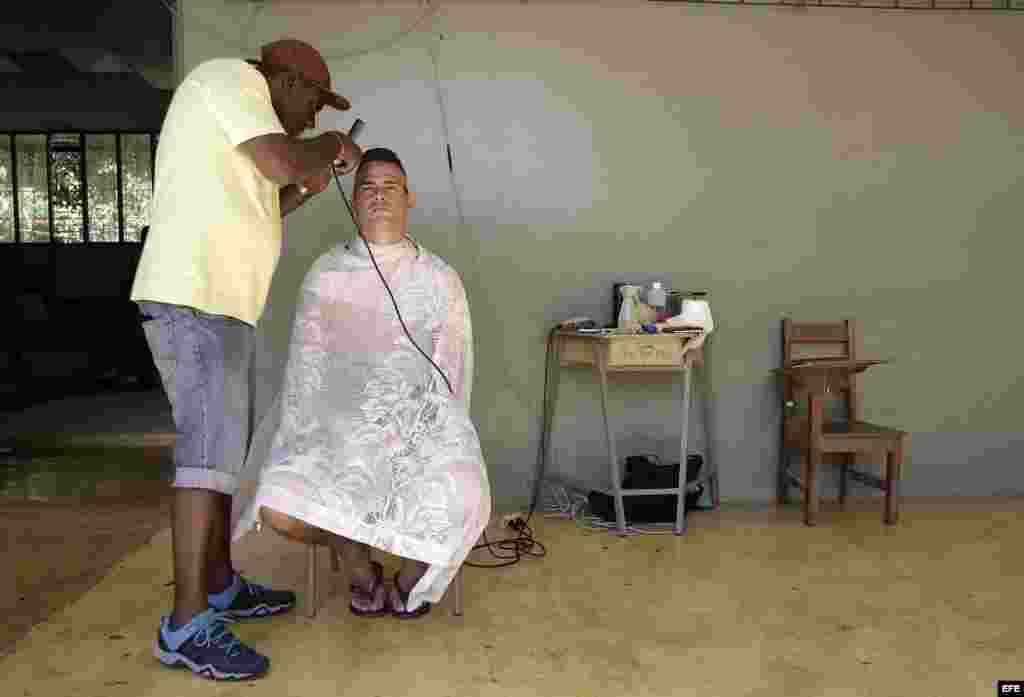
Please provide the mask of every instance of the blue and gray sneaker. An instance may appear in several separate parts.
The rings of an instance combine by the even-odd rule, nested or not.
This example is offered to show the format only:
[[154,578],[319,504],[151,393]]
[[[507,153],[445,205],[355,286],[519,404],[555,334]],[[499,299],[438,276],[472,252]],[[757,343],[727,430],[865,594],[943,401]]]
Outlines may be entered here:
[[223,592],[208,595],[209,606],[231,619],[240,619],[275,615],[291,610],[296,604],[295,592],[282,590],[274,590],[248,581],[240,575],[236,573],[231,584]]
[[170,630],[169,617],[162,618],[154,653],[157,659],[169,666],[184,666],[202,677],[218,680],[242,680],[259,677],[269,670],[270,660],[239,641],[226,626],[226,620],[222,614],[210,609],[197,615],[187,624],[175,630]]

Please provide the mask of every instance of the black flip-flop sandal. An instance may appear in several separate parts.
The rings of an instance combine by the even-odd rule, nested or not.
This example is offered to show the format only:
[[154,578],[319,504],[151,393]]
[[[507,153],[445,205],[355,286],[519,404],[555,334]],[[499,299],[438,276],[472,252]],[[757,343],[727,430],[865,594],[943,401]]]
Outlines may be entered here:
[[431,608],[431,604],[427,602],[422,603],[419,607],[411,611],[407,610],[410,591],[403,591],[399,583],[399,571],[394,574],[394,587],[402,604],[402,608],[393,607],[391,611],[394,616],[400,619],[411,619],[423,616],[429,612]]
[[[374,580],[369,588],[364,588],[355,583],[350,584],[350,593],[369,603],[373,603],[383,585],[383,567],[378,561],[370,561],[374,572]],[[349,608],[351,613],[360,617],[378,617],[391,614],[387,590],[385,589],[383,601],[380,608],[376,610],[361,610],[350,603]]]

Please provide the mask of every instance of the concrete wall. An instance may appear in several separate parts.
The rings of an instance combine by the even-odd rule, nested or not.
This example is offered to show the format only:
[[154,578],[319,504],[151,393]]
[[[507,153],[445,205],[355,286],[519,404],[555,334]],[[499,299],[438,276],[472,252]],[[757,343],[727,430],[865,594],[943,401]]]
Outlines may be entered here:
[[[465,279],[474,316],[478,357],[474,408],[499,508],[523,505],[535,469],[546,332],[557,319],[583,314],[610,321],[612,282],[661,279],[677,289],[707,289],[719,328],[710,350],[714,398],[711,422],[724,499],[770,500],[776,468],[779,397],[769,371],[779,363],[779,319],[861,318],[868,353],[896,360],[865,377],[867,418],[913,432],[903,491],[908,495],[1020,493],[1024,489],[1019,346],[1024,338],[1016,325],[1024,212],[1024,92],[1019,88],[1024,59],[1024,22],[1019,16],[650,4],[637,1],[600,3],[445,2],[439,13],[407,31],[424,11],[422,3],[287,3],[259,5],[182,0],[179,24],[182,69],[217,55],[255,56],[262,42],[289,34],[317,44],[330,60],[335,81],[355,105],[350,114],[324,116],[320,127],[348,127],[356,115],[368,121],[363,145],[392,145],[405,159],[422,204],[412,217],[414,234],[453,263]],[[329,191],[287,220],[286,251],[260,331],[256,411],[265,410],[281,378],[297,286],[316,255],[353,232],[340,197]],[[597,484],[605,471],[597,388],[588,375],[575,374],[562,385],[554,471]],[[671,458],[678,439],[678,388],[630,377],[615,385],[613,412],[624,436],[621,452],[654,451]],[[454,149],[454,174],[448,173],[444,144]]]

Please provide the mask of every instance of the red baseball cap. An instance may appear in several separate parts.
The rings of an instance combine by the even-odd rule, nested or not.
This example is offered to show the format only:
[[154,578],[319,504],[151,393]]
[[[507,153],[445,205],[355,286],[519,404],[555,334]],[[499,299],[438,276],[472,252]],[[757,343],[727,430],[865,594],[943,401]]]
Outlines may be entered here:
[[261,49],[261,63],[269,68],[291,69],[299,73],[306,79],[320,88],[322,104],[334,107],[339,110],[348,110],[351,106],[349,100],[331,91],[331,80],[328,67],[322,56],[313,46],[296,39],[284,38],[265,45]]

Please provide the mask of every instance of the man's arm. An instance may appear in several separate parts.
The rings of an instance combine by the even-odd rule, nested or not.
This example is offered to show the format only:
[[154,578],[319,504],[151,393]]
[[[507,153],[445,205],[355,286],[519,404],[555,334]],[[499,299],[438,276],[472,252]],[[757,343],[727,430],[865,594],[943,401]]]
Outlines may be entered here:
[[250,157],[262,174],[282,187],[298,183],[323,170],[337,160],[357,161],[361,152],[347,135],[337,131],[332,131],[310,139],[298,139],[279,133],[266,134],[241,143],[238,147]]

